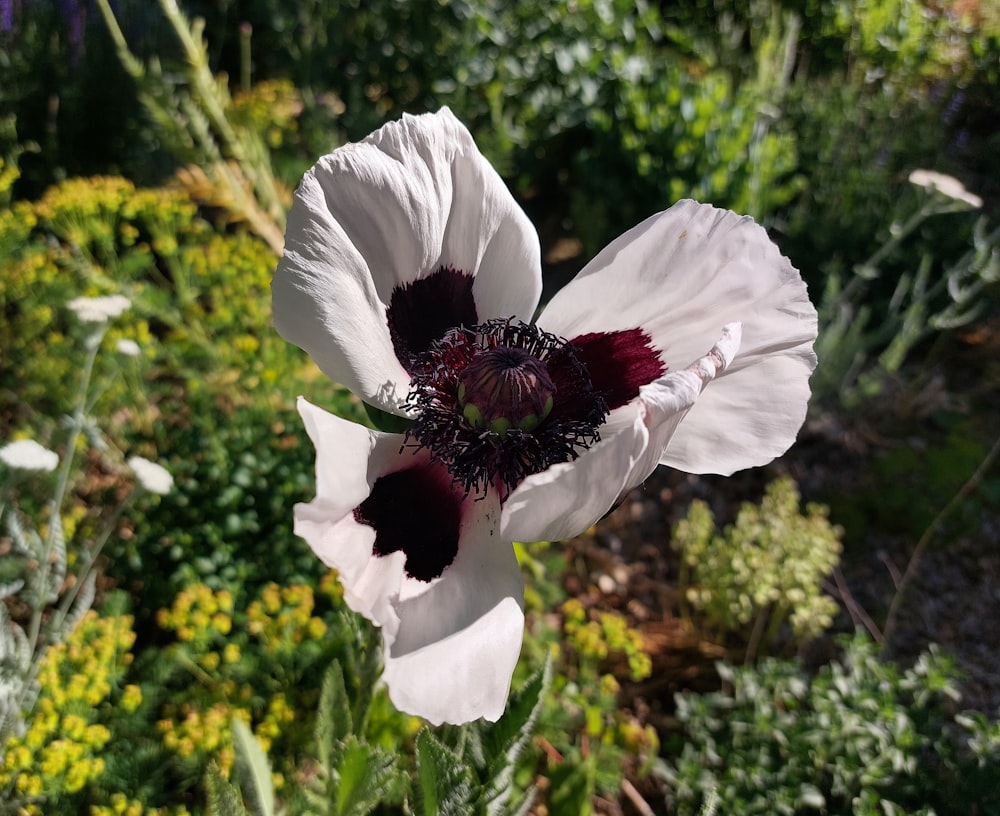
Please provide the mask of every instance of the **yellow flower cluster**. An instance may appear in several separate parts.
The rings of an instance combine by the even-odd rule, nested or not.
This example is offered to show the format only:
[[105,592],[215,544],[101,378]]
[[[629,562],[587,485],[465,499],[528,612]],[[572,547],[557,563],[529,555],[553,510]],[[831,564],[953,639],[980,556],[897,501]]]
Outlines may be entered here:
[[232,628],[232,615],[234,607],[234,600],[230,591],[222,590],[216,592],[204,584],[196,584],[180,592],[176,597],[172,609],[162,609],[158,612],[157,620],[161,628],[174,631],[180,641],[204,646],[216,641],[218,637],[228,635]]
[[89,816],[190,816],[189,811],[184,806],[164,808],[148,808],[138,801],[130,799],[126,794],[119,792],[111,793],[108,805],[90,805]]
[[[72,178],[51,187],[38,201],[5,207],[0,193],[0,300],[19,304],[16,313],[0,327],[0,347],[10,352],[0,367],[0,375],[19,383],[19,398],[39,411],[54,416],[68,411],[66,389],[79,363],[79,341],[64,328],[72,322],[61,306],[74,296],[122,292],[143,306],[113,324],[107,347],[123,337],[138,343],[146,358],[158,358],[161,343],[171,343],[171,356],[191,365],[192,383],[216,386],[238,376],[244,389],[277,380],[288,358],[288,346],[265,331],[270,321],[269,283],[274,264],[273,252],[264,241],[238,230],[219,234],[204,217],[190,193],[178,185],[140,190],[124,177]],[[130,383],[114,381],[103,398],[109,402],[122,398]],[[149,308],[170,333],[150,333],[146,312]],[[154,305],[170,302],[170,309]]]
[[[232,768],[231,721],[236,715],[248,723],[266,751],[290,732],[295,719],[294,700],[285,688],[304,643],[316,645],[326,636],[327,624],[314,614],[316,598],[310,585],[281,586],[271,582],[243,610],[236,608],[232,594],[224,590],[215,591],[203,584],[192,585],[177,595],[171,608],[160,610],[157,619],[160,626],[175,633],[178,640],[173,653],[191,664],[199,682],[182,692],[164,707],[157,725],[165,746],[183,760],[201,766],[214,759],[225,776]],[[274,782],[279,788],[284,778],[276,773]]]
[[258,82],[250,90],[237,94],[233,101],[233,113],[236,120],[260,134],[271,149],[280,147],[286,135],[296,131],[296,118],[302,110],[301,94],[289,80],[279,79]]
[[612,653],[623,653],[628,663],[632,680],[642,680],[649,676],[651,669],[651,660],[645,649],[641,633],[630,627],[623,616],[615,612],[599,611],[590,620],[582,603],[574,597],[563,604],[561,610],[563,614],[563,629],[570,643],[582,658],[599,662],[605,659]]
[[222,773],[227,779],[234,759],[231,744],[231,721],[234,714],[245,720],[250,719],[245,710],[234,708],[227,702],[221,700],[203,711],[193,704],[185,704],[177,710],[171,706],[166,711],[173,716],[160,720],[157,724],[167,748],[183,758],[194,756],[198,752],[215,755]]
[[20,175],[18,167],[13,163],[5,163],[3,157],[0,157],[0,196],[6,194]]
[[307,585],[295,585],[283,587],[271,582],[262,591],[260,599],[251,603],[247,610],[247,631],[261,639],[268,648],[287,652],[306,639],[320,641],[326,633],[326,624],[321,618],[312,616],[315,601],[312,588]]
[[[135,639],[130,616],[101,617],[91,609],[64,643],[49,648],[39,667],[39,698],[24,735],[10,739],[0,765],[0,790],[12,783],[21,800],[44,800],[45,795],[77,793],[104,772],[105,762],[100,754],[112,736],[107,727],[95,721],[100,713],[100,707],[109,701],[132,657],[130,651]],[[42,813],[40,804],[27,804],[23,810],[29,816]],[[133,699],[140,692],[136,689],[128,695]]]

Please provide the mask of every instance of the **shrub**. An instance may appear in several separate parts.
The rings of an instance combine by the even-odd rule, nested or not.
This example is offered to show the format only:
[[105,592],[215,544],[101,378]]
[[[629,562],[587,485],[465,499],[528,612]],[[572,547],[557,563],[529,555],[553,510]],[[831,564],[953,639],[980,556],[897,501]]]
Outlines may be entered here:
[[809,678],[798,663],[767,659],[755,667],[718,666],[724,690],[706,695],[683,694],[677,696],[677,716],[682,728],[670,742],[672,758],[660,769],[667,781],[673,813],[695,815],[712,794],[718,798],[719,812],[746,814],[792,814],[821,813],[883,816],[887,814],[990,813],[1000,806],[1000,793],[994,784],[1000,769],[1000,739],[984,718],[952,715],[952,704],[958,699],[954,664],[933,647],[905,671],[880,660],[875,644],[860,635],[844,642],[844,655]]
[[841,530],[829,523],[827,508],[811,503],[801,515],[798,491],[792,479],[785,477],[770,484],[760,505],[743,504],[734,524],[717,534],[711,511],[704,502],[694,501],[687,515],[674,529],[672,546],[681,553],[682,564],[680,582],[686,604],[699,616],[705,629],[719,639],[737,633],[746,638],[750,627],[748,652],[767,647],[787,620],[797,640],[813,638],[830,626],[837,609],[835,601],[821,591],[821,582],[839,562]]

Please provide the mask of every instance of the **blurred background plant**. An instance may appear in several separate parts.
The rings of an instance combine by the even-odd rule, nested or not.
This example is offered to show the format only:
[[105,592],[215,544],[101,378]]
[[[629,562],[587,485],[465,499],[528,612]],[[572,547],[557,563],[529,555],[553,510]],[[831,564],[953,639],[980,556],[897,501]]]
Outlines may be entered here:
[[737,633],[745,646],[744,659],[749,662],[759,653],[772,653],[783,625],[788,623],[793,641],[803,643],[819,636],[832,625],[839,606],[822,588],[822,583],[839,563],[841,531],[828,521],[828,509],[811,503],[803,516],[799,510],[799,494],[794,482],[786,477],[769,484],[760,505],[743,504],[734,523],[718,534],[711,511],[705,501],[693,501],[685,517],[674,528],[671,545],[680,552],[681,568],[677,579],[684,613],[700,616],[699,629],[709,638],[721,641]]
[[843,642],[844,654],[809,677],[798,663],[767,658],[756,666],[719,666],[723,689],[706,695],[678,695],[677,716],[682,726],[669,748],[671,757],[656,770],[668,780],[669,796],[677,814],[696,814],[710,795],[716,798],[720,812],[759,814],[818,812],[864,814],[990,813],[1000,804],[994,771],[1000,750],[996,729],[982,718],[956,717],[952,706],[958,698],[955,666],[935,649],[925,652],[912,667],[902,670],[879,659],[877,646],[861,634]]
[[[44,442],[71,472],[55,513],[46,502],[63,473],[23,475],[4,494],[0,609],[5,675],[7,741],[0,740],[0,812],[117,814],[258,813],[466,813],[919,812],[998,807],[988,784],[1000,771],[995,711],[955,712],[960,673],[937,650],[898,668],[861,639],[833,643],[823,632],[850,628],[828,582],[894,535],[921,548],[987,534],[1000,514],[1000,483],[990,471],[996,389],[998,143],[994,105],[1000,78],[1000,14],[987,3],[847,0],[734,0],[521,2],[174,0],[0,1],[0,439]],[[394,710],[378,683],[379,634],[346,610],[335,580],[291,532],[290,505],[311,495],[311,449],[291,402],[296,393],[361,422],[362,407],[271,331],[268,291],[291,189],[316,157],[400,114],[451,105],[504,176],[540,231],[549,293],[614,236],[685,195],[754,215],[807,278],[822,315],[812,420],[798,461],[767,471],[771,482],[694,480],[670,495],[711,501],[663,508],[664,523],[644,539],[665,565],[650,590],[617,600],[621,562],[595,577],[582,566],[595,540],[522,548],[528,627],[510,711],[497,725],[432,730]],[[81,355],[79,325],[62,306],[79,295],[128,297],[132,309]],[[133,481],[121,451],[156,454],[175,479],[169,501],[140,500],[121,513]],[[99,345],[84,411],[78,416],[80,374]],[[28,649],[36,600],[44,652]],[[722,653],[746,666],[712,668]]]
[[[66,306],[80,324],[76,334],[84,350],[70,415],[64,421],[66,436],[61,456],[31,439],[11,440],[0,449],[4,480],[0,485],[0,515],[6,534],[0,586],[0,684],[5,692],[0,707],[0,757],[11,758],[23,736],[25,747],[39,749],[45,742],[46,729],[57,734],[59,721],[83,747],[101,748],[103,731],[89,728],[74,704],[64,708],[50,704],[31,717],[42,687],[40,673],[57,671],[59,657],[49,653],[67,641],[90,610],[97,593],[97,563],[128,505],[143,492],[157,497],[168,493],[173,483],[169,473],[156,463],[137,456],[125,458],[110,447],[93,413],[111,371],[95,378],[95,370],[110,324],[131,306],[121,294],[102,297],[73,299]],[[60,744],[36,760],[46,765],[67,790],[79,790],[99,764],[89,765],[89,754],[73,753],[59,754]],[[88,467],[102,467],[110,477],[105,507],[95,506],[93,515],[70,495],[83,475],[77,459],[82,452]],[[41,782],[10,768],[0,780],[0,802],[17,804],[41,800]],[[107,694],[97,669],[106,670],[97,654],[91,677],[81,676],[88,687],[86,699],[95,707]],[[29,490],[38,483],[24,476],[57,473],[50,493]],[[119,472],[131,470],[132,484],[121,484]],[[119,347],[118,355],[132,356],[132,346]],[[23,750],[13,761],[27,762]]]

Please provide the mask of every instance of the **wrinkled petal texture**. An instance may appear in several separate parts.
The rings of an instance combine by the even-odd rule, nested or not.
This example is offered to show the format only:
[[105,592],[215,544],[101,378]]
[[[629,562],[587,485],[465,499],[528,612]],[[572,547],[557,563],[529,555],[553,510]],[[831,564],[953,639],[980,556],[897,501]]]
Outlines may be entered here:
[[657,466],[662,452],[700,398],[704,399],[714,386],[716,380],[737,355],[741,338],[740,324],[731,324],[724,327],[721,337],[707,354],[682,370],[674,371],[641,388],[638,399],[618,410],[613,422],[606,425],[602,441],[582,453],[576,461],[553,466],[541,473],[530,476],[513,492],[504,505],[501,530],[503,537],[518,541],[560,540],[580,534],[601,518],[628,491],[642,483]]
[[377,478],[405,469],[426,464],[427,455],[400,449],[402,437],[370,430],[337,417],[300,398],[299,410],[316,450],[316,497],[312,502],[295,506],[295,530],[327,565],[338,570],[347,605],[382,628],[385,650],[384,678],[392,701],[398,708],[438,724],[448,722],[458,724],[482,717],[495,722],[503,713],[523,634],[523,581],[511,546],[499,537],[499,503],[495,495],[464,503],[456,559],[432,582],[416,580],[405,573],[405,554],[401,551],[382,556],[374,555],[375,529],[356,520],[354,510],[369,496]]
[[659,458],[661,463],[693,473],[730,474],[739,469],[765,464],[785,452],[793,442],[804,419],[809,395],[808,379],[817,362],[812,348],[817,332],[817,318],[800,275],[752,219],[692,201],[684,201],[650,218],[612,242],[578,276],[552,299],[537,321],[543,329],[571,339],[582,334],[641,328],[650,335],[669,371],[679,369],[710,347],[725,324],[742,323],[740,353],[688,411]]
[[437,113],[412,116],[388,124],[360,142],[345,146],[320,159],[301,181],[288,218],[285,250],[271,285],[275,326],[284,338],[304,349],[327,375],[378,407],[397,412],[408,390],[409,377],[394,354],[385,314],[394,289],[448,266],[475,276],[473,292],[480,318],[515,316],[530,320],[541,292],[540,253],[537,234],[495,171],[477,149],[469,132],[446,107]]

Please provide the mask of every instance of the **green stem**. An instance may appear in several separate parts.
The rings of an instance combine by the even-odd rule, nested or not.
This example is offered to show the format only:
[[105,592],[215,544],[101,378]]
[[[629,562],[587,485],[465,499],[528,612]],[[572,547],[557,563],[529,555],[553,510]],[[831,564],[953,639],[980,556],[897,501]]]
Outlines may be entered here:
[[74,585],[63,597],[53,619],[53,627],[54,631],[60,631],[81,589],[93,568],[105,545],[109,539],[124,511],[136,494],[134,489],[130,494],[123,499],[115,510],[107,519],[94,545],[86,551],[84,563],[77,573],[77,579]]
[[34,660],[38,647],[42,621],[48,596],[47,587],[51,570],[51,557],[55,548],[56,536],[62,534],[60,515],[68,487],[77,444],[83,429],[86,414],[85,410],[95,361],[106,330],[106,323],[93,331],[87,341],[88,350],[82,371],[76,405],[72,416],[70,435],[61,465],[54,495],[50,504],[51,512],[48,531],[39,567],[38,592],[33,600],[34,606],[29,627],[29,648]]
[[924,552],[932,539],[934,534],[947,517],[977,488],[1000,452],[1000,438],[998,438],[975,471],[932,521],[921,536],[912,554],[887,611],[886,620],[882,630],[883,638],[882,646],[883,650],[889,646],[891,637],[894,631],[899,608],[908,586],[916,573]]

